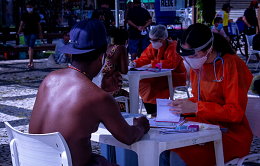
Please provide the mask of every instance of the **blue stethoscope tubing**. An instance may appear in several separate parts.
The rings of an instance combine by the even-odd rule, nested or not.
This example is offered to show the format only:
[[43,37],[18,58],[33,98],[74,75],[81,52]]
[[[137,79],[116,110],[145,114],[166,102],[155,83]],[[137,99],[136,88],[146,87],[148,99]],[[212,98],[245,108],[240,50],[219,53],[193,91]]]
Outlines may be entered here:
[[[224,76],[224,62],[223,58],[219,56],[219,52],[218,51],[218,56],[214,59],[213,64],[214,70],[215,80],[212,81],[216,82],[221,82],[223,80]],[[222,68],[223,72],[222,77],[219,79],[217,79],[216,71],[215,68],[215,64],[217,60],[221,60],[222,64]],[[201,73],[201,67],[200,69],[199,77],[198,88],[198,101],[200,101],[200,87]]]

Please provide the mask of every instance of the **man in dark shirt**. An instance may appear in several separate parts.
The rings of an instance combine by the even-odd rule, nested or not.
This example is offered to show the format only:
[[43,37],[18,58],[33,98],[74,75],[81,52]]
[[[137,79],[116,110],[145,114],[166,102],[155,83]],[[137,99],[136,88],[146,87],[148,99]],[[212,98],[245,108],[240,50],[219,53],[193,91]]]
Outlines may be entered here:
[[[256,34],[256,26],[259,33],[259,31],[258,18],[257,20],[255,9],[258,8],[258,4],[257,1],[251,1],[250,6],[246,9],[244,13],[243,20],[245,24],[245,34],[248,35],[252,35]],[[249,57],[248,56],[248,47],[246,43],[245,47],[246,61],[247,61]],[[258,54],[256,54],[258,60],[259,62],[259,58],[260,59]],[[249,60],[249,62],[253,62],[255,61]]]
[[255,9],[258,8],[258,4],[257,1],[251,1],[250,6],[246,9],[244,13],[243,20],[245,24],[245,32],[247,35],[251,35],[256,34],[256,27],[258,27],[258,32],[259,30],[258,21],[256,15]]
[[110,44],[111,44],[110,30],[110,28],[111,30],[110,25],[115,25],[115,19],[113,13],[109,8],[109,5],[107,1],[106,0],[102,1],[101,6],[99,9],[95,9],[93,13],[91,18],[96,18],[100,20],[105,26],[107,33],[107,43]]
[[128,11],[127,21],[130,27],[129,28],[129,53],[131,54],[132,60],[135,59],[136,59],[137,55],[138,45],[140,45],[140,51],[139,49],[140,54],[147,48],[148,44],[148,33],[146,32],[146,28],[151,25],[152,21],[152,19],[148,11],[145,9],[141,7],[141,3],[140,0],[134,0],[134,7]]
[[[33,69],[34,67],[33,58],[34,50],[34,46],[38,33],[41,40],[43,41],[43,39],[40,21],[40,17],[38,13],[34,12],[33,13],[34,5],[31,1],[29,1],[26,6],[27,12],[23,13],[21,17],[21,21],[18,32],[17,33],[17,38],[18,38],[21,31],[23,30],[24,34],[25,42],[28,48],[29,59],[28,68],[29,69]],[[24,30],[23,28],[23,27],[25,23],[25,27]]]

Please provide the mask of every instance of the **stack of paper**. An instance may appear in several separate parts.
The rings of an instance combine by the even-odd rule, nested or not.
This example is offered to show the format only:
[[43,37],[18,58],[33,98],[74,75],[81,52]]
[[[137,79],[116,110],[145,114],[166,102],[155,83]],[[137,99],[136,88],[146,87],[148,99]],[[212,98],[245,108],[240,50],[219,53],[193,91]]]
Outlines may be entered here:
[[172,114],[172,111],[168,110],[171,108],[174,108],[169,106],[168,105],[169,102],[170,104],[171,100],[165,99],[156,99],[157,103],[157,114],[156,121],[163,122],[179,122],[180,116],[180,114]]

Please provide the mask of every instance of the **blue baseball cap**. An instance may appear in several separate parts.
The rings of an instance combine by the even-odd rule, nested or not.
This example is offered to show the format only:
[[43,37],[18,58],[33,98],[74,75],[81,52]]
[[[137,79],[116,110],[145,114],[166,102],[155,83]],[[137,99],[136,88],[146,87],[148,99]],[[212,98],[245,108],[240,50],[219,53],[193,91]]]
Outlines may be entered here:
[[101,47],[105,44],[107,43],[106,29],[105,28],[104,24],[97,19],[84,19],[73,26],[70,32],[70,39],[69,44],[59,48],[60,51],[64,53],[71,54],[81,54],[89,52]]

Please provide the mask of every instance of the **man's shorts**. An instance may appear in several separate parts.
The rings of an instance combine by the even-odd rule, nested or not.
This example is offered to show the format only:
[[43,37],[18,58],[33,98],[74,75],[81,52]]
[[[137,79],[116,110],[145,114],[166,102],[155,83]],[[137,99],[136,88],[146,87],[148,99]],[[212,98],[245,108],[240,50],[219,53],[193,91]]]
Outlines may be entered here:
[[138,48],[140,48],[139,53],[140,51],[140,54],[147,48],[149,44],[148,41],[148,35],[143,35],[145,36],[142,36],[138,39],[129,39],[129,53],[132,54],[137,54],[137,52]]
[[35,34],[31,34],[29,35],[24,35],[24,37],[25,43],[28,48],[29,51],[29,47],[34,48],[35,42],[37,38],[37,35]]

